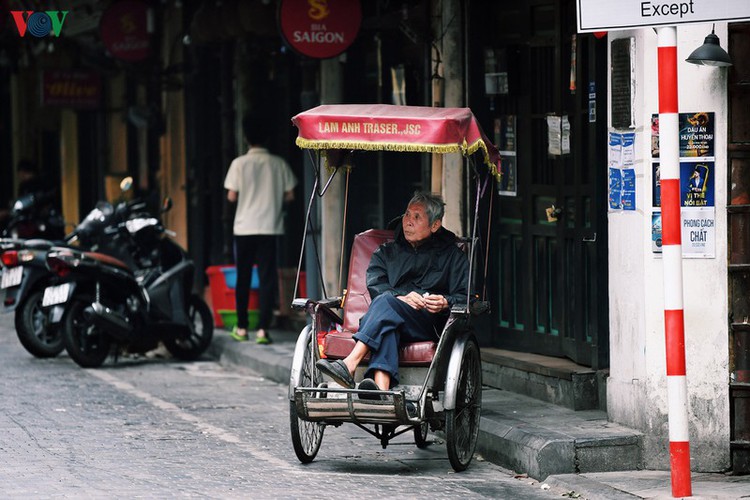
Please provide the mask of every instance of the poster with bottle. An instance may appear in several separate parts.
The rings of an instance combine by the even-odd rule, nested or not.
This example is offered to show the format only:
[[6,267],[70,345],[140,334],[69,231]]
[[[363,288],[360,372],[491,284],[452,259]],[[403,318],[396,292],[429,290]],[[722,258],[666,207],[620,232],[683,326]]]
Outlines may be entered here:
[[659,162],[652,162],[652,207],[661,207],[661,187],[660,170],[660,166]]
[[662,224],[661,211],[653,211],[652,214],[651,228],[652,250],[655,253],[662,253]]

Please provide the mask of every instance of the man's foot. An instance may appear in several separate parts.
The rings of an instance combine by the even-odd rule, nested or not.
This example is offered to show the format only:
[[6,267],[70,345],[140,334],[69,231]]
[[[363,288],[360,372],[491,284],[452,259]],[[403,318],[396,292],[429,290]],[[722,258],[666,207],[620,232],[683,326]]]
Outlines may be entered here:
[[258,344],[265,345],[273,343],[270,337],[267,332],[263,329],[259,329],[256,334],[256,343]]
[[235,326],[232,331],[230,335],[233,339],[239,342],[243,342],[248,341],[248,337],[247,330],[244,328],[239,328]]
[[[357,388],[361,390],[376,391],[381,389],[377,385],[373,379],[369,378],[365,378],[358,384]],[[379,394],[373,393],[359,393],[359,399],[366,400],[380,400],[381,398]]]
[[337,360],[330,361],[326,359],[321,359],[316,362],[316,367],[323,373],[331,378],[344,388],[353,389],[356,385],[353,377],[345,363],[341,360],[337,359]]

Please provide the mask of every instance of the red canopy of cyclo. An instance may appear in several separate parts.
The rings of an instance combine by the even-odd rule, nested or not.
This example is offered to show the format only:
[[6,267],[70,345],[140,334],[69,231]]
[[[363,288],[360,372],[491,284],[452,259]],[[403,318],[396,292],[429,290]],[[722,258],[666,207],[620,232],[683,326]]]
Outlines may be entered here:
[[440,153],[460,153],[467,157],[481,149],[486,163],[494,175],[500,177],[500,155],[497,149],[487,138],[469,108],[444,108],[374,104],[346,104],[342,105],[321,105],[292,117],[292,121],[299,131],[296,143],[300,148],[326,150],[331,149],[405,151]]

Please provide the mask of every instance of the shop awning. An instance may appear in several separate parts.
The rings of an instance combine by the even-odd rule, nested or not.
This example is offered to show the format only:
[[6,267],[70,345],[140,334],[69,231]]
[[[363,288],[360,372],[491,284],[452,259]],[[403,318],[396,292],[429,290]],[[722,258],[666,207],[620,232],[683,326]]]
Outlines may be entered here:
[[300,148],[324,150],[333,149],[383,151],[403,151],[437,153],[460,153],[467,157],[481,149],[486,163],[495,177],[500,177],[500,155],[497,149],[487,138],[469,108],[445,108],[375,104],[345,104],[341,105],[321,105],[292,117],[292,121],[299,131],[296,143]]

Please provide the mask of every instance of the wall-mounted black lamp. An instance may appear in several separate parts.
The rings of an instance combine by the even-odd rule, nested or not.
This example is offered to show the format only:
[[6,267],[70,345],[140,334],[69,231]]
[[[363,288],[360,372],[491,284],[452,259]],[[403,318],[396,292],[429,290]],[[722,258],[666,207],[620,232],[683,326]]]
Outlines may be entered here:
[[718,36],[714,35],[714,27],[712,27],[712,32],[704,39],[704,44],[692,52],[686,61],[692,64],[724,67],[733,65],[727,51],[721,48]]

